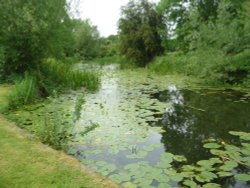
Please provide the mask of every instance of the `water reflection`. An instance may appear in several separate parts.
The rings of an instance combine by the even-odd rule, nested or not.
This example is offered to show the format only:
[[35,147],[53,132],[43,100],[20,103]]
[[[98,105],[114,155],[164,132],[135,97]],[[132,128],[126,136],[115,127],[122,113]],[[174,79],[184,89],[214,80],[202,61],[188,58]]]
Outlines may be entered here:
[[236,131],[243,131],[250,132],[250,106],[248,102],[249,99],[245,98],[242,93],[235,93],[232,91],[211,91],[205,90],[199,91],[179,90],[174,86],[170,86],[168,90],[152,95],[157,98],[162,102],[171,103],[170,107],[166,109],[166,113],[162,116],[162,120],[151,125],[159,125],[163,126],[166,132],[162,134],[162,144],[164,142],[165,150],[176,154],[185,155],[191,163],[193,162],[210,157],[208,151],[202,147],[204,141],[209,138],[222,139],[224,142],[237,144],[237,138],[229,135],[228,132],[233,130]]

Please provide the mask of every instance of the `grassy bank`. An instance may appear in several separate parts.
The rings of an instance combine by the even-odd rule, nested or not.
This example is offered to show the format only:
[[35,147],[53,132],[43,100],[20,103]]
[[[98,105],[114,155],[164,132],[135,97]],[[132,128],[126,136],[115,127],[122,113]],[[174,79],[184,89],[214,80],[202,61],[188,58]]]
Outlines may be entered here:
[[220,85],[237,86],[250,87],[250,69],[249,65],[250,61],[249,59],[250,55],[250,51],[246,50],[237,54],[230,54],[226,55],[220,51],[212,49],[208,49],[207,51],[202,50],[194,52],[187,53],[179,52],[168,53],[162,56],[158,57],[148,66],[151,71],[162,74],[180,74],[188,76],[192,76],[203,80],[203,83],[211,85]]
[[41,144],[28,136],[28,134],[16,128],[14,124],[10,123],[1,116],[0,117],[0,142],[1,146],[0,155],[0,187],[61,187],[70,187],[74,188],[81,187],[87,187],[91,188],[95,187],[117,187],[114,183],[96,175],[85,171],[81,165],[77,160],[66,155],[62,152],[56,151]]
[[[8,121],[0,114],[0,142],[1,146],[0,155],[0,187],[29,187],[33,188],[44,187],[48,188],[53,187],[71,187],[75,188],[80,187],[87,187],[91,188],[96,187],[117,187],[114,183],[104,178],[89,172],[75,159],[66,155],[63,152],[54,150],[42,144],[33,138],[26,132],[18,128],[12,123]],[[8,105],[7,97],[13,86],[5,85],[0,85],[0,110]]]
[[11,86],[9,85],[1,85],[0,88],[0,112],[5,109],[8,105],[7,99],[9,94],[11,90]]

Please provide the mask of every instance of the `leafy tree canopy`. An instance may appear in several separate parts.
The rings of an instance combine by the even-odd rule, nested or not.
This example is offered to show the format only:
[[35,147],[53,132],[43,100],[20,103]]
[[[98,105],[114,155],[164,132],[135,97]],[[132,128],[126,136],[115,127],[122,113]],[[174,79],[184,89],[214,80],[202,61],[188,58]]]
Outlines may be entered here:
[[155,5],[151,3],[146,0],[131,0],[127,5],[122,8],[122,15],[119,21],[120,46],[120,51],[123,56],[124,54],[126,58],[134,62],[139,66],[144,66],[157,55],[161,54],[163,51],[161,44],[163,37],[161,30],[166,29],[161,16],[157,13]]
[[98,30],[96,26],[93,26],[89,20],[81,20],[77,19],[72,21],[74,26],[73,25],[74,49],[75,53],[81,57],[81,58],[85,58],[88,59],[93,58],[99,55],[100,47],[100,35]]
[[6,75],[12,72],[22,73],[28,69],[35,68],[42,59],[47,56],[62,57],[67,46],[69,46],[72,41],[70,38],[71,27],[70,29],[70,19],[67,12],[66,0],[52,0],[48,1],[40,0],[14,0],[8,1],[0,0],[0,44],[4,54],[4,60],[1,61],[0,67]]

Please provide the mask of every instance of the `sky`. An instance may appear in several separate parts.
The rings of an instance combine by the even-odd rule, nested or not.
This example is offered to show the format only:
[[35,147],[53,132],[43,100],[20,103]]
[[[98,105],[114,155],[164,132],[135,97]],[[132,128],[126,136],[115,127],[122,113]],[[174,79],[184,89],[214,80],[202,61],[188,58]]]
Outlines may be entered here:
[[[78,16],[83,19],[90,19],[90,20],[92,24],[97,26],[101,36],[106,37],[112,34],[116,34],[117,32],[117,27],[118,21],[120,17],[120,7],[127,4],[130,0],[79,0],[78,4],[74,6],[76,7],[78,11]],[[159,2],[159,0],[151,0],[151,2]]]

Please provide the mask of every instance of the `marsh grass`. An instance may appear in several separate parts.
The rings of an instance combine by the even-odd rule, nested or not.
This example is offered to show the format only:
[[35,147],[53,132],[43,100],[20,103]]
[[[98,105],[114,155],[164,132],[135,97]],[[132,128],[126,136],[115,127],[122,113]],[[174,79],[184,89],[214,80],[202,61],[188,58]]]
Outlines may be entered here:
[[83,103],[84,105],[85,100],[83,95],[78,95],[76,99],[76,101],[74,111],[74,122],[75,122],[80,119],[82,107]]
[[26,73],[23,79],[18,81],[16,81],[16,83],[12,89],[8,97],[8,100],[9,108],[15,108],[19,106],[28,104],[33,102],[38,98],[37,81],[35,77],[27,73]]
[[45,60],[42,65],[41,70],[43,74],[47,76],[47,80],[53,81],[53,82],[63,86],[75,89],[80,87],[84,87],[90,91],[94,91],[98,89],[99,85],[99,77],[96,73],[87,71],[73,70],[72,71],[71,66],[72,65],[63,63],[51,58]]

